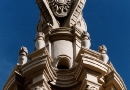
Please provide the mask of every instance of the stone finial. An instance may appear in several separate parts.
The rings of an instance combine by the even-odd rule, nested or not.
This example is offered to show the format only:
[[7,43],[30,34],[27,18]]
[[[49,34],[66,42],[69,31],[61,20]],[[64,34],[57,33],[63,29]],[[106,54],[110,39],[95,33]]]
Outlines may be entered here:
[[25,55],[25,57],[28,53],[28,51],[26,47],[22,46],[19,51],[19,55]]
[[98,48],[98,52],[101,53],[107,53],[107,49],[105,45],[100,46]]
[[37,32],[36,37],[36,39],[35,40],[40,38],[41,40],[43,38],[44,40],[45,36],[43,32]]
[[84,31],[83,31],[82,35],[82,39],[81,44],[82,46],[89,49],[91,45],[90,38],[90,34],[88,32]]
[[37,50],[41,49],[41,48],[45,47],[45,43],[44,39],[45,41],[45,36],[43,32],[37,32],[37,33],[35,41],[35,46]]
[[83,30],[82,35],[83,39],[84,37],[88,39],[89,41],[90,39],[90,34],[88,32],[84,31]]
[[101,60],[105,62],[103,63],[107,63],[109,59],[108,55],[107,54],[107,49],[105,45],[100,46],[98,48],[98,52],[102,54],[99,56],[100,61]]
[[18,63],[19,61],[18,65],[22,65],[26,63],[27,63],[27,57],[28,51],[26,47],[22,46],[19,51],[19,54]]

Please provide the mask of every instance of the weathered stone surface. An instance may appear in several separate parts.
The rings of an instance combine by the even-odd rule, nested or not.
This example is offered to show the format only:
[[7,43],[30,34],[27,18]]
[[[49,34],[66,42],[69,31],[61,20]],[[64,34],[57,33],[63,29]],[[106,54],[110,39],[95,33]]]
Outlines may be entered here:
[[[108,62],[109,58],[107,54],[107,49],[105,45],[99,46],[99,47],[98,51],[91,50],[90,47],[91,45],[89,32],[88,34],[87,30],[87,26],[83,18],[82,13],[83,8],[85,4],[86,0],[36,0],[40,10],[40,19],[37,26],[37,33],[35,41],[35,50],[30,54],[28,54],[26,47],[21,47],[19,54],[19,64],[15,67],[5,85],[3,89],[4,90],[126,90],[125,84],[114,68],[112,64],[113,63]],[[28,61],[27,63],[27,59],[28,57]]]

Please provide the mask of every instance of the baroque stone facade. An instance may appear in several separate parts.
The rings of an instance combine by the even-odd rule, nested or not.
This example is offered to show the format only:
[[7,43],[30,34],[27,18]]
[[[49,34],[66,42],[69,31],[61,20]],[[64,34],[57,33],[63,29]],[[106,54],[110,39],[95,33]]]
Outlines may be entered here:
[[86,0],[37,0],[37,3],[39,7],[40,11],[40,19],[37,26],[37,32],[35,40],[35,51],[29,54],[27,48],[22,46],[20,49],[19,54],[18,64],[15,67],[3,88],[3,90],[126,90],[126,87],[123,81],[119,75],[114,68],[111,62],[108,62],[109,58],[107,54],[107,49],[105,45],[99,46],[98,51],[95,51],[90,49],[91,43],[90,36],[88,32],[87,31],[87,26],[82,16],[82,10],[85,4]]

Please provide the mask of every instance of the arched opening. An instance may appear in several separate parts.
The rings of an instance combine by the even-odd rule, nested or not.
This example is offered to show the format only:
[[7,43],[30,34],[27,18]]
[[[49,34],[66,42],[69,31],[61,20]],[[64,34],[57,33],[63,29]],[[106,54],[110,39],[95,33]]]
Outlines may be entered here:
[[67,59],[63,58],[61,59],[60,59],[57,65],[57,68],[60,69],[69,69],[69,61]]

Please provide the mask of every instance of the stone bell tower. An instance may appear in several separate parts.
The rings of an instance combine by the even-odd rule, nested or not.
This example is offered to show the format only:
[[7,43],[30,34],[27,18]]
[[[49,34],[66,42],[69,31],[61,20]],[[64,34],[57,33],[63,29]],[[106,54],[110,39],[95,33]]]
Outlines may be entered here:
[[98,51],[91,50],[90,48],[91,44],[90,40],[90,36],[87,30],[87,26],[84,20],[82,15],[82,11],[86,2],[86,0],[36,0],[38,6],[40,10],[40,19],[37,26],[37,32],[35,40],[35,51],[29,54],[27,48],[23,46],[20,48],[18,62],[4,86],[3,90],[126,90],[125,84],[119,75],[114,68],[111,62],[108,62],[109,58],[107,54],[107,49],[105,45],[100,46],[98,47]]

